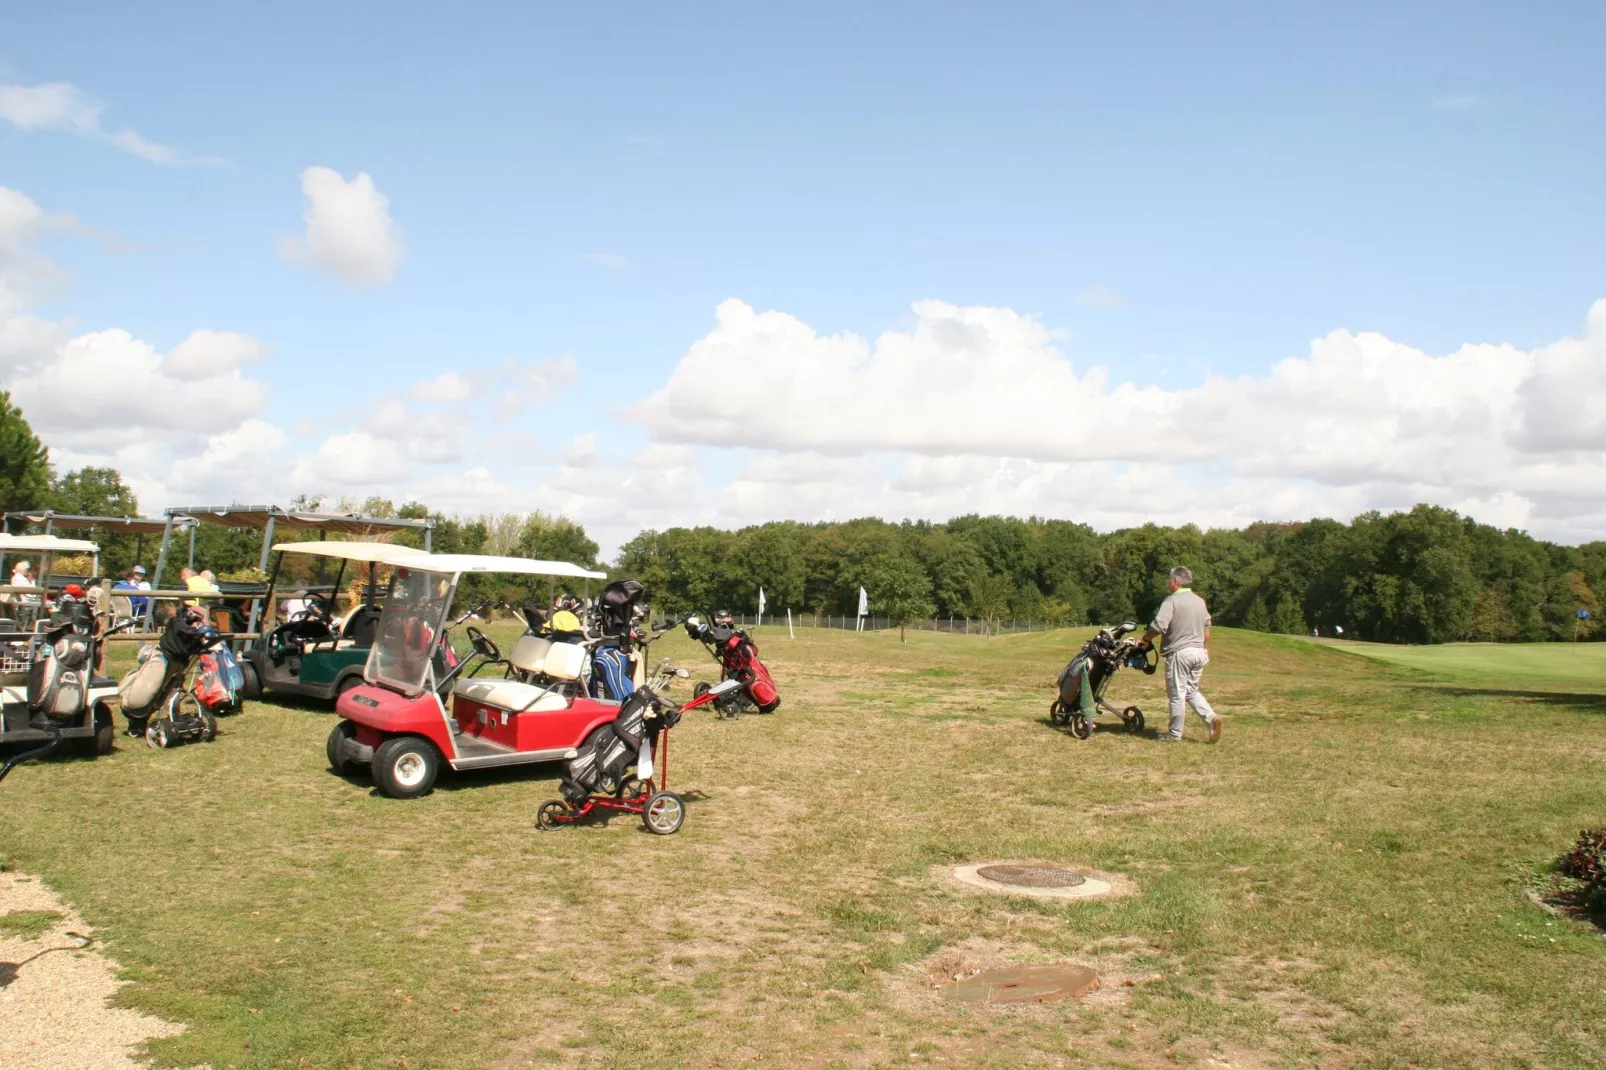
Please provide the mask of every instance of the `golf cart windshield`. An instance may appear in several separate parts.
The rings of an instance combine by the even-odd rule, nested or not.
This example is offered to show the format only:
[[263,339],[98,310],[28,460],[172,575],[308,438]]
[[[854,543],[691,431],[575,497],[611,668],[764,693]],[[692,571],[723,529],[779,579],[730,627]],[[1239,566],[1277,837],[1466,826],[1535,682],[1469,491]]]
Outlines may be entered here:
[[388,596],[380,618],[376,639],[369,658],[367,674],[374,682],[390,685],[410,695],[419,693],[427,688],[431,659],[451,601],[453,574],[424,571],[397,564]]

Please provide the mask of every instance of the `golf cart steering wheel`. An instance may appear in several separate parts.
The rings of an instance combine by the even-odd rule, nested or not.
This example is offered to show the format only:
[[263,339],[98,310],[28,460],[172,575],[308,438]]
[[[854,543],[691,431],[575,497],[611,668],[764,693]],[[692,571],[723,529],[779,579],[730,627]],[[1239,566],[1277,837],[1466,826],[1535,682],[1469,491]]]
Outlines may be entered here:
[[489,661],[496,662],[502,660],[501,653],[496,643],[475,626],[470,625],[465,628],[465,632],[473,647],[474,651]]

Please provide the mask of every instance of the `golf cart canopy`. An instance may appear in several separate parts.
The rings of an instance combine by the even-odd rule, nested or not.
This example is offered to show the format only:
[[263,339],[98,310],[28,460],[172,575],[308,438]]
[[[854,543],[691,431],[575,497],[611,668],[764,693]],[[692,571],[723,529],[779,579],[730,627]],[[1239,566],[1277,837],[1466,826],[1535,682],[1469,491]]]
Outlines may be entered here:
[[568,562],[535,560],[517,557],[469,554],[433,554],[417,559],[410,559],[404,563],[411,569],[441,573],[486,574],[491,573],[517,574],[586,579],[607,579],[607,573],[588,570]]
[[374,542],[328,541],[279,543],[272,546],[274,552],[306,555],[353,562],[386,564],[398,561],[430,557],[425,551],[408,546]]
[[87,540],[67,539],[51,535],[18,535],[0,534],[0,553],[8,554],[17,551],[32,551],[36,553],[98,554],[100,547],[95,543]]

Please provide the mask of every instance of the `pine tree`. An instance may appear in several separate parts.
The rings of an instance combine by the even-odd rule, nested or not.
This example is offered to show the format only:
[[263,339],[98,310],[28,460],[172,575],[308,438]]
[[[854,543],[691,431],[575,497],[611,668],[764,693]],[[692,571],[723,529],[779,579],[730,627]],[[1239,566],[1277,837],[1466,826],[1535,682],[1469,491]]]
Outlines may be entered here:
[[1305,634],[1307,627],[1303,613],[1296,600],[1292,596],[1284,595],[1278,601],[1272,616],[1270,631],[1282,634]]
[[1242,625],[1245,629],[1266,632],[1271,630],[1271,618],[1264,597],[1257,596],[1245,614]]

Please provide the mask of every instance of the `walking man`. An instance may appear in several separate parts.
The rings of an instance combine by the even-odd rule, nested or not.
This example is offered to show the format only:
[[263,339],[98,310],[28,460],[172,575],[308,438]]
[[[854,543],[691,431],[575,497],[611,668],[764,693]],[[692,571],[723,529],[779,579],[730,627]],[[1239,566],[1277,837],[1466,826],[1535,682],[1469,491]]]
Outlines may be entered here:
[[1214,711],[1199,689],[1202,672],[1209,661],[1208,644],[1212,620],[1205,601],[1190,589],[1193,578],[1191,569],[1177,565],[1169,573],[1169,595],[1162,603],[1140,644],[1146,650],[1157,636],[1163,637],[1162,652],[1165,657],[1170,719],[1169,732],[1159,737],[1162,742],[1180,742],[1183,735],[1186,708],[1191,707],[1207,724],[1210,744],[1217,742],[1221,737],[1223,718]]

